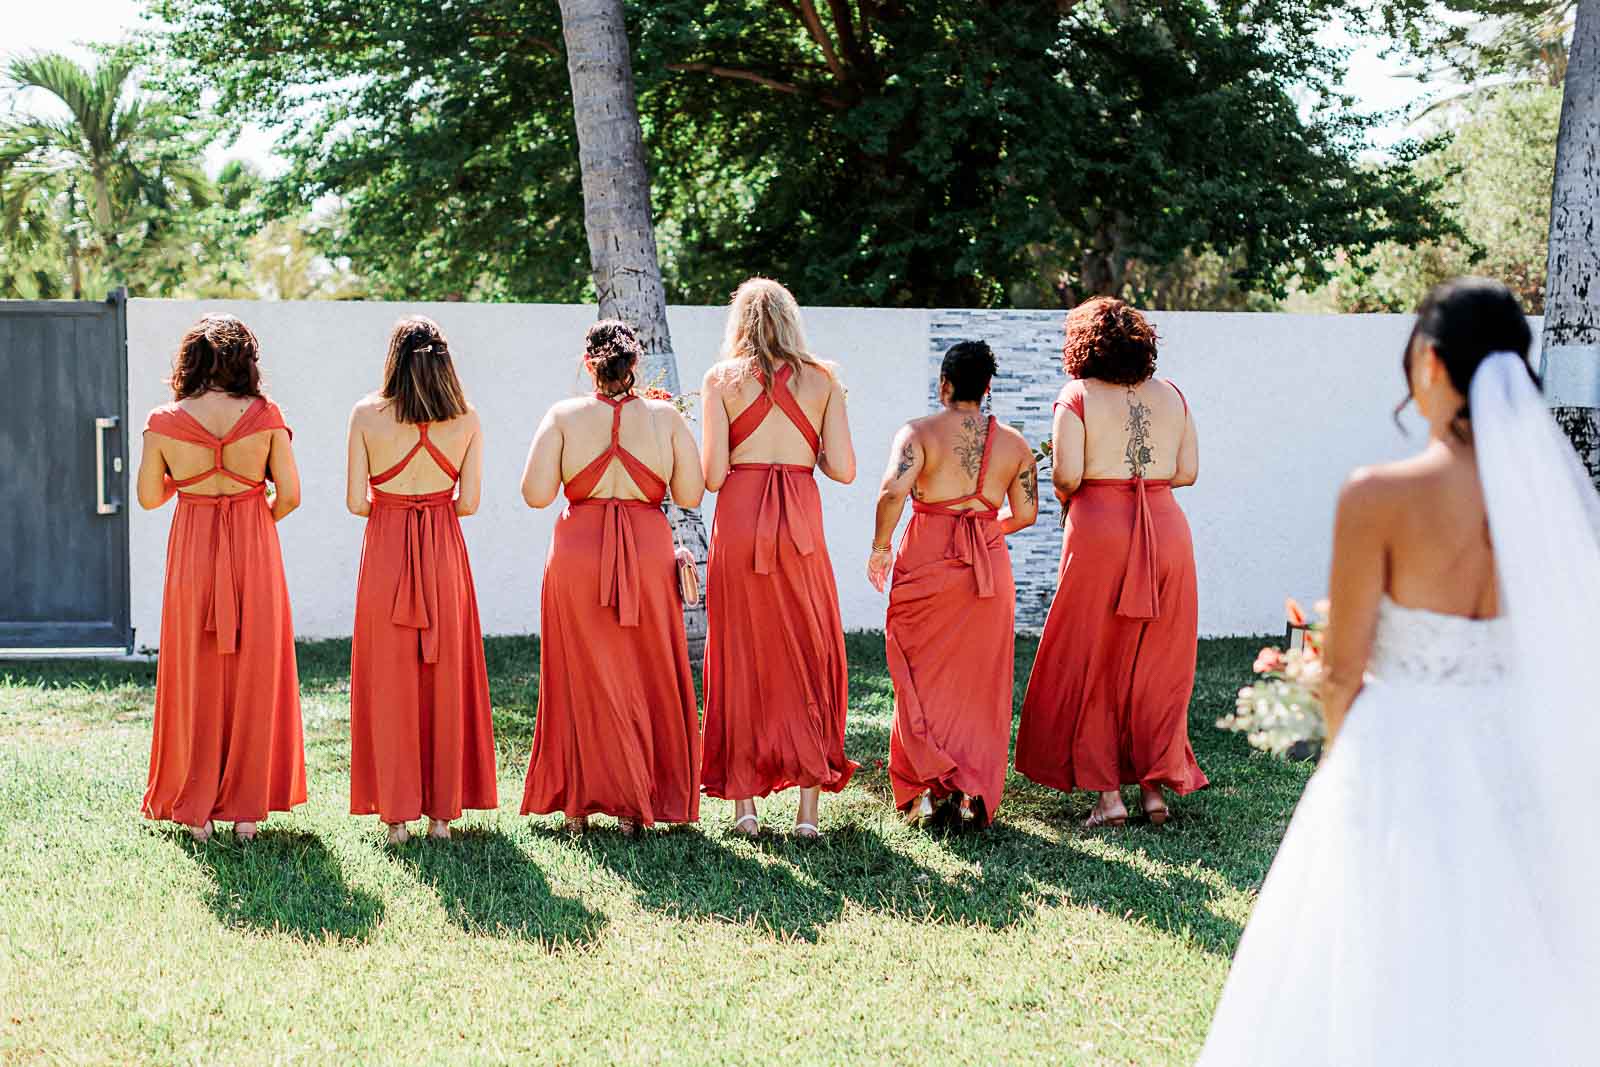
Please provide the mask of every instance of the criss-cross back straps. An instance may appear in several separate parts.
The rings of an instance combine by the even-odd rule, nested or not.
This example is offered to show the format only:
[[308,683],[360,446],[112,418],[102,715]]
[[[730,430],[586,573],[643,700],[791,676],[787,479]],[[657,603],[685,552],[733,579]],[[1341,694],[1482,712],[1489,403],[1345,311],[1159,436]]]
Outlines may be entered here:
[[981,491],[990,461],[996,431],[997,419],[991,415],[987,421],[985,439],[973,491],[961,496],[940,501],[923,502],[924,508],[938,508],[953,510],[959,505],[977,500],[991,510],[998,509],[999,505],[989,500]]
[[251,479],[227,468],[222,460],[224,448],[254,434],[279,429],[292,433],[283,418],[281,410],[275,404],[263,397],[257,397],[223,437],[215,436],[194,416],[175,402],[150,412],[144,430],[185,442],[209,448],[213,451],[213,468],[185,479],[174,479],[174,485],[180,489],[196,484],[215,475],[223,475],[248,488],[255,488],[265,484],[265,479]]
[[428,434],[429,423],[417,423],[419,438],[402,459],[382,472],[369,476],[369,484],[380,485],[397,476],[421,450],[425,450],[442,471],[454,482],[459,479],[459,471],[438,446],[432,442]]
[[667,483],[648,466],[621,445],[620,432],[623,405],[637,397],[630,393],[617,397],[596,393],[596,397],[610,406],[613,412],[609,447],[570,479],[566,483],[566,494],[569,501],[587,500],[613,460],[619,461],[640,490],[651,504],[659,504],[666,497]]
[[820,454],[821,442],[819,433],[813,426],[788,385],[793,376],[793,367],[786,364],[777,374],[771,389],[765,391],[729,425],[729,448],[730,452],[749,438],[764,421],[775,405],[780,408],[806,440],[814,455]]

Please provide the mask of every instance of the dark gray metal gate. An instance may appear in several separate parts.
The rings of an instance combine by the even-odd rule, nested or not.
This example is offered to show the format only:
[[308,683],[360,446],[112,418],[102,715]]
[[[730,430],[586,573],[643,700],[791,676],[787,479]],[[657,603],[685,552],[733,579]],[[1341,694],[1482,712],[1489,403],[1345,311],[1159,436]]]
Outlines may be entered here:
[[0,301],[0,653],[63,651],[107,652],[131,650],[128,537],[126,294],[121,290],[102,303],[83,301]]

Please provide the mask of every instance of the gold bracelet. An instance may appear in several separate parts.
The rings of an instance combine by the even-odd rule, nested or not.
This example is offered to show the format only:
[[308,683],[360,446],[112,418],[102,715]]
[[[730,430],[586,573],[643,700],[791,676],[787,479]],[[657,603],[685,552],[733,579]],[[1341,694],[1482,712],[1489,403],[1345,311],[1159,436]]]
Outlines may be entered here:
[[881,546],[874,544],[872,548],[873,553],[886,552],[892,552],[892,545]]

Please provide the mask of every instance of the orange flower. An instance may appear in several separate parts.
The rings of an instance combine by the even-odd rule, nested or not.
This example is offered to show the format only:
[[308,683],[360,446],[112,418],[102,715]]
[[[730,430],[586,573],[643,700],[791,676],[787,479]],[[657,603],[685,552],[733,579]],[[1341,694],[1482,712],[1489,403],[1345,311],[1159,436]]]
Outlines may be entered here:
[[1294,598],[1290,597],[1286,601],[1285,607],[1289,623],[1296,627],[1304,627],[1306,623],[1306,618],[1299,604]]
[[1256,673],[1268,673],[1280,671],[1284,665],[1284,657],[1281,651],[1275,647],[1268,647],[1261,650],[1254,664],[1253,669]]
[[645,388],[642,395],[647,399],[660,400],[673,400],[675,396],[670,392],[657,386],[650,386]]

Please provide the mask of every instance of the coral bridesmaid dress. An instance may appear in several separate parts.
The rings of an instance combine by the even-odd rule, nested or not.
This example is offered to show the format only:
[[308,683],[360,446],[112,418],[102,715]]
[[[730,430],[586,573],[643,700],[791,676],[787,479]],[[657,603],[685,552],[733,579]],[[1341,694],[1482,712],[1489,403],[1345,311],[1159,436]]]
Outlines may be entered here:
[[[521,811],[525,814],[561,813],[573,818],[601,813],[643,824],[692,822],[698,818],[700,746],[697,708],[683,622],[672,533],[662,509],[667,483],[620,444],[622,409],[634,396],[596,396],[613,407],[611,446],[565,484],[568,506],[557,522],[545,567],[541,599],[539,701],[533,747]],[[613,461],[620,462],[647,500],[591,496],[599,480]]]
[[[982,798],[985,818],[991,822],[1001,802],[1007,770],[1013,695],[1015,594],[1009,551],[998,522],[998,507],[981,494],[995,434],[995,419],[991,415],[974,493],[941,502],[916,501],[895,560],[886,625],[887,664],[895,687],[895,712],[890,741],[889,773],[897,807],[905,808],[926,790],[936,799],[956,793]],[[984,506],[978,509],[960,507],[974,500]]]
[[[277,405],[259,396],[224,437],[218,438],[175,402],[154,410],[144,430],[214,450],[213,469],[175,483],[179,490],[167,552],[151,759],[143,809],[144,816],[199,827],[209,820],[256,822],[307,800],[293,625],[278,539],[263,481],[250,480],[224,466],[224,449],[250,435],[288,428]],[[182,490],[218,474],[248,488],[241,492],[211,496]]]
[[418,442],[397,464],[370,478],[372,505],[366,528],[357,593],[351,661],[351,813],[378,814],[385,823],[409,822],[422,816],[451,822],[465,810],[497,807],[496,762],[485,659],[471,571],[452,489],[413,495],[389,493],[376,488],[400,474],[422,450],[455,482],[460,473],[428,435],[428,424],[418,424]]
[[[826,549],[819,494],[812,467],[782,464],[734,463],[717,499],[708,560],[707,595],[708,628],[704,673],[706,716],[705,791],[724,800],[757,797],[796,786],[842,791],[858,765],[845,757],[844,740],[848,700],[847,662],[834,572]],[[773,387],[741,413],[728,428],[730,453],[752,434],[776,405],[817,453],[821,440],[788,386],[793,370],[786,365],[776,376]]]
[[[1125,785],[1165,786],[1182,796],[1209,784],[1194,758],[1187,731],[1187,714],[1194,681],[1197,647],[1197,586],[1191,530],[1168,482],[1133,479],[1087,479],[1070,499],[1057,591],[1047,618],[1023,704],[1016,748],[1016,769],[1038,783],[1063,790],[1111,791]],[[1082,420],[1085,398],[1080,384],[1063,403]]]

